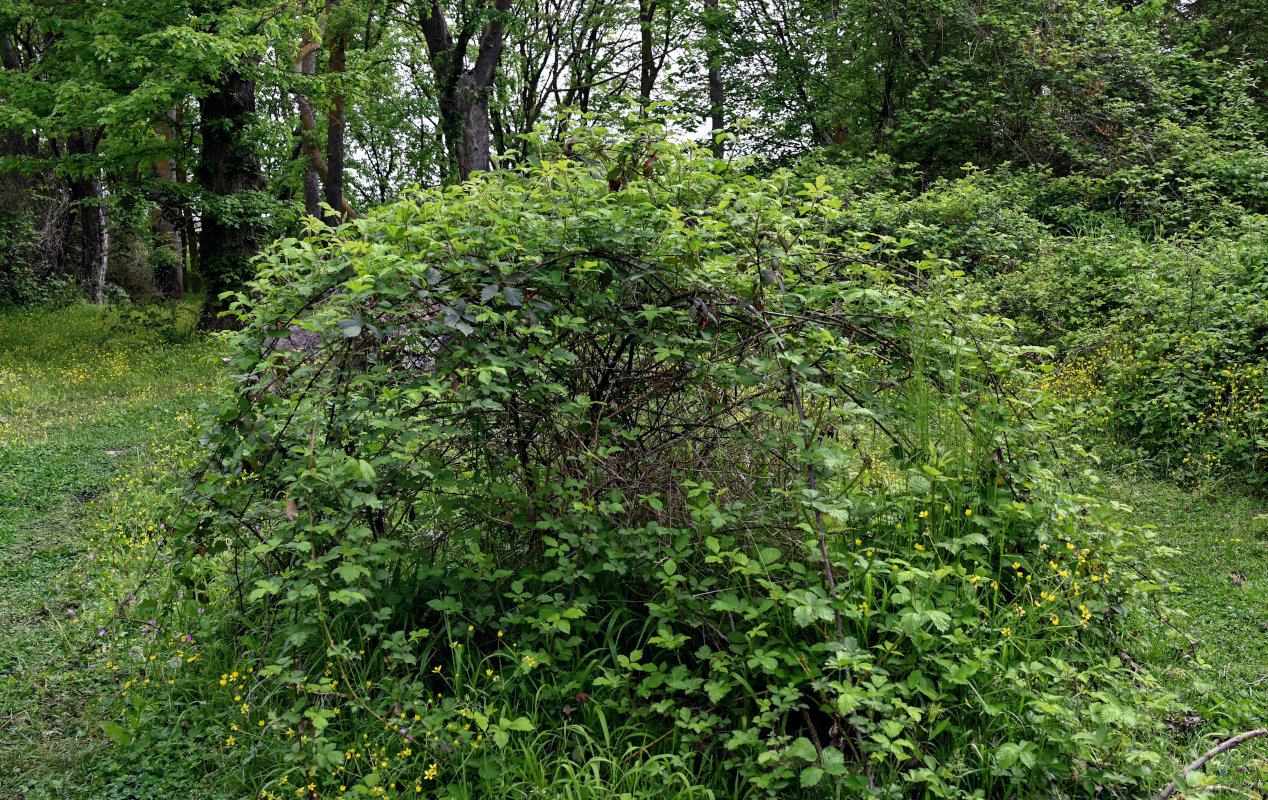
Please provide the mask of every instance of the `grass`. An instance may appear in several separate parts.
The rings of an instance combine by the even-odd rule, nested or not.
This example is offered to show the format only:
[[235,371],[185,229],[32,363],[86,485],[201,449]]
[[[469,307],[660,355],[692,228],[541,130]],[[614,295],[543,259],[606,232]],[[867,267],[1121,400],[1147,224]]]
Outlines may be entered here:
[[[1221,697],[1219,706],[1211,709],[1235,718],[1247,710],[1268,710],[1268,606],[1262,602],[1268,595],[1268,520],[1259,517],[1268,511],[1268,504],[1228,491],[1186,491],[1169,482],[1139,479],[1109,484],[1112,497],[1134,507],[1138,515],[1159,528],[1166,542],[1178,551],[1161,563],[1177,587],[1168,602],[1184,615],[1173,620],[1192,642],[1192,646],[1177,635],[1155,637],[1148,653],[1154,665],[1164,665],[1172,687],[1181,691],[1209,691],[1212,697]],[[1244,707],[1228,704],[1239,696],[1251,702]]]
[[170,434],[173,417],[197,404],[199,394],[217,375],[210,342],[188,335],[196,308],[191,304],[148,326],[120,331],[116,313],[84,305],[55,311],[11,312],[0,315],[0,787],[0,796],[20,798],[152,796],[152,792],[127,793],[127,779],[112,773],[110,745],[92,711],[92,686],[85,668],[93,656],[83,651],[68,624],[78,605],[76,587],[63,578],[84,552],[99,513],[93,500],[113,481],[144,465],[153,446]]
[[[1158,563],[1170,579],[1170,590],[1158,608],[1136,608],[1129,614],[1125,633],[1131,655],[1178,695],[1187,713],[1168,721],[1174,733],[1173,754],[1182,763],[1188,763],[1221,739],[1268,724],[1268,585],[1268,520],[1263,519],[1268,503],[1218,485],[1185,490],[1170,481],[1137,477],[1112,479],[1104,485],[1109,498],[1133,507],[1132,520],[1157,527],[1159,540],[1174,550]],[[1268,746],[1259,740],[1214,762],[1208,774],[1226,776],[1238,770],[1240,782],[1249,783],[1253,771],[1262,793],[1268,767],[1262,756]]]

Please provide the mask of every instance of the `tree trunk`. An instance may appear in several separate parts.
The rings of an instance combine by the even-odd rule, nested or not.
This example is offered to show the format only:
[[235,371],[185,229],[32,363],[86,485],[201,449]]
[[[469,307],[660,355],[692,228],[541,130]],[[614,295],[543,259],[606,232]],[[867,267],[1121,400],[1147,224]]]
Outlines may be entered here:
[[465,180],[475,171],[489,171],[491,167],[491,144],[489,94],[486,87],[480,87],[470,73],[466,73],[458,80],[457,106],[461,121],[461,137],[459,142],[458,157],[461,179]]
[[718,0],[704,0],[704,24],[706,35],[706,56],[708,72],[708,97],[710,106],[712,149],[715,158],[724,157],[724,143],[720,137],[725,125],[725,92],[720,70],[721,50],[719,39],[721,23]]
[[194,293],[202,293],[204,289],[198,247],[198,233],[193,210],[186,208],[182,225],[184,236],[184,242],[187,253],[186,259],[187,269],[184,276],[186,291]]
[[[184,293],[184,249],[180,227],[172,221],[178,216],[169,210],[164,202],[167,198],[160,197],[160,201],[151,217],[151,228],[157,243],[172,248],[172,257],[170,263],[161,265],[155,270],[154,279],[156,287],[165,299],[181,300]],[[156,162],[154,172],[160,182],[174,185],[180,182],[180,172],[171,158],[165,156]],[[180,121],[181,113],[178,107],[168,112],[164,121],[155,124],[156,132],[168,142],[175,140],[174,125]]]
[[[306,161],[304,165],[304,188],[305,210],[308,215],[319,218],[323,216],[320,205],[322,196],[320,173],[326,173],[326,166],[316,140],[316,110],[311,101],[299,91],[295,91],[294,95],[299,112],[301,133],[301,149]],[[315,63],[317,44],[311,41],[306,33],[301,43],[301,48],[295,64],[295,73],[302,76],[314,76],[316,69]]]
[[[99,175],[95,167],[84,174],[70,179],[71,199],[78,212],[81,226],[81,261],[79,279],[90,301],[99,304],[103,302],[105,281],[108,263],[109,242],[104,207],[104,189]],[[95,156],[95,145],[92,134],[87,129],[80,129],[77,133],[69,137],[68,148],[72,155]]]
[[[293,91],[299,112],[301,133],[301,150],[308,157],[304,169],[304,186],[305,210],[308,215],[319,218],[326,216],[321,208],[322,196],[322,182],[326,184],[327,198],[331,196],[330,183],[332,179],[327,161],[318,145],[316,135],[317,111],[311,100],[299,91]],[[342,191],[344,150],[343,140],[345,125],[343,109],[343,94],[339,98],[338,123],[336,124],[334,110],[330,113],[328,132],[337,127],[339,158],[337,202],[327,199],[333,208],[340,210],[345,219],[356,218],[357,214],[347,201]],[[310,41],[307,33],[301,41],[301,46],[293,71],[300,76],[314,76],[316,72],[316,54],[318,43]],[[333,151],[334,145],[328,142],[328,152]],[[343,45],[343,56],[346,57],[346,39]],[[341,57],[339,69],[344,69]]]
[[304,188],[305,212],[310,216],[321,218],[322,214],[321,204],[322,200],[322,188],[318,172],[309,161],[305,166],[304,173]]
[[511,10],[512,0],[494,0],[492,17],[485,25],[480,35],[475,65],[469,70],[465,68],[467,37],[462,36],[455,42],[439,1],[435,0],[420,21],[439,89],[439,107],[447,151],[458,170],[458,180],[466,180],[474,171],[488,171],[491,166],[491,144],[489,102],[490,92],[504,42],[503,17]]
[[639,0],[640,52],[640,98],[645,115],[651,102],[651,97],[658,71],[658,66],[654,58],[653,37],[653,25],[657,4],[656,0]]
[[255,84],[237,71],[226,73],[207,95],[199,99],[201,116],[202,156],[198,172],[199,182],[205,192],[199,247],[202,276],[208,297],[202,320],[203,327],[222,328],[233,325],[219,316],[226,306],[220,294],[240,289],[252,275],[251,259],[257,252],[261,232],[259,223],[248,215],[233,211],[225,199],[261,190],[264,186],[257,158],[244,137],[256,110]]
[[[346,30],[329,30],[331,37],[328,72],[336,77],[328,115],[326,164],[327,176],[325,185],[326,201],[334,211],[332,217],[327,220],[329,224],[336,225],[342,220],[344,203],[344,179],[345,97],[343,91],[343,74],[346,69],[346,55],[349,35]],[[326,9],[328,20],[342,0],[327,0]]]

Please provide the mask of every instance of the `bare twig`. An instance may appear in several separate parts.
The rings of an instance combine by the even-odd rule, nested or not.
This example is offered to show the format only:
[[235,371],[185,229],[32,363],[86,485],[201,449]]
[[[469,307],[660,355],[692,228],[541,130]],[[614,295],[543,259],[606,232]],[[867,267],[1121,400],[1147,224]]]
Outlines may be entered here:
[[[1180,774],[1180,778],[1195,770],[1199,769],[1212,759],[1221,754],[1240,745],[1245,742],[1263,735],[1268,735],[1268,728],[1261,728],[1240,734],[1224,741],[1184,768]],[[1178,778],[1165,787],[1155,800],[1164,800],[1174,793],[1178,787]]]

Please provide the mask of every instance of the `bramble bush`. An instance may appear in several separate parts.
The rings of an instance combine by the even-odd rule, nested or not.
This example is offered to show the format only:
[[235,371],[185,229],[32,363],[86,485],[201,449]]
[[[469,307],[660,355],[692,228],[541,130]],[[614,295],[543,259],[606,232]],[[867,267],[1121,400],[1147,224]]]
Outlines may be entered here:
[[113,658],[132,697],[115,722],[121,745],[143,740],[136,694],[154,690],[191,709],[215,752],[242,765],[242,792],[264,797],[514,797],[542,791],[570,797],[1076,797],[1135,794],[1161,757],[1149,748],[1170,697],[1119,660],[1114,621],[1131,595],[1152,588],[1145,533],[1116,525],[1098,502],[1071,492],[1032,367],[1042,351],[1012,344],[1008,326],[965,302],[965,279],[939,262],[904,258],[879,237],[839,234],[842,204],[825,181],[797,182],[783,171],[763,180],[650,133],[621,143],[576,139],[567,157],[543,147],[523,167],[445,189],[419,190],[350,224],[275,244],[254,284],[231,304],[243,327],[229,336],[233,389],[209,414],[158,551],[131,572],[146,585],[124,599],[128,614],[81,615],[138,652]]
[[1264,486],[1268,436],[1262,399],[1268,384],[1268,305],[1265,300],[1268,230],[1262,217],[1245,217],[1236,229],[1201,238],[1177,237],[1149,241],[1120,230],[1100,231],[1049,245],[1041,256],[1015,272],[991,277],[980,290],[1001,299],[992,304],[1016,321],[1022,340],[1056,347],[1063,355],[1063,365],[1044,381],[1048,389],[1068,402],[1071,411],[1085,420],[1093,437],[1106,437],[1125,458],[1185,480],[1231,477],[1254,488]]
[[[1067,197],[1053,205],[1044,204],[1072,186],[1071,180],[1090,181],[1088,174],[1054,180],[1041,171],[986,173],[970,169],[962,179],[937,181],[913,197],[882,189],[852,197],[847,212],[835,222],[842,231],[864,230],[891,244],[883,256],[898,264],[914,252],[945,258],[972,275],[971,300],[1015,324],[1016,342],[1052,349],[1058,367],[1039,384],[1064,405],[1058,413],[1067,430],[1098,451],[1103,465],[1166,474],[1186,481],[1232,478],[1257,489],[1265,484],[1264,461],[1268,457],[1268,429],[1263,416],[1263,393],[1268,384],[1268,306],[1264,305],[1266,251],[1264,217],[1246,213],[1242,205],[1193,202],[1197,188],[1158,191],[1157,203],[1146,209],[1124,205],[1111,214],[1089,182],[1081,204]],[[1236,192],[1215,188],[1220,164],[1192,152],[1186,167],[1159,168],[1187,187],[1206,186],[1203,191],[1234,198]],[[1212,210],[1200,225],[1196,219],[1179,222],[1170,207]],[[1257,162],[1248,155],[1238,163],[1251,174]],[[1120,186],[1111,191],[1125,203],[1129,193]]]

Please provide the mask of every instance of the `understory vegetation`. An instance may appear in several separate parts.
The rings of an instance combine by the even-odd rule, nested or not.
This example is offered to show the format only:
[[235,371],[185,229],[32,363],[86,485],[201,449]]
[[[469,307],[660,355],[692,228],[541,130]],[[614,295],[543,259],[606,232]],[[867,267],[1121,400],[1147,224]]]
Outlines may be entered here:
[[9,0],[0,4],[0,796],[24,800],[620,799],[1157,800],[1268,796],[1268,153],[1265,0],[604,0]]
[[[789,171],[756,178],[690,147],[637,140],[656,173],[615,192],[590,164],[628,157],[595,140],[456,188],[415,191],[355,222],[275,243],[254,282],[230,304],[240,329],[217,342],[228,373],[202,414],[165,425],[167,441],[96,500],[96,525],[64,579],[63,646],[86,709],[79,735],[108,746],[112,797],[156,796],[159,790],[232,797],[615,797],[1075,797],[1156,793],[1204,733],[1257,725],[1259,708],[1220,676],[1173,590],[1177,542],[1101,487],[1097,470],[1256,490],[1253,315],[1227,309],[1253,300],[1260,228],[1253,218],[1198,245],[1182,236],[1147,238],[1110,224],[1069,235],[1025,213],[1015,176],[972,174],[915,196],[842,194],[840,174],[806,180]],[[985,265],[956,242],[977,237],[980,252],[1008,253],[993,242],[1023,241],[1010,264]],[[1235,754],[1220,767],[1250,786],[1265,777],[1255,758]],[[128,328],[186,348],[177,317]],[[1236,547],[1263,548],[1251,522]],[[1244,647],[1260,647],[1263,633],[1247,629]]]

